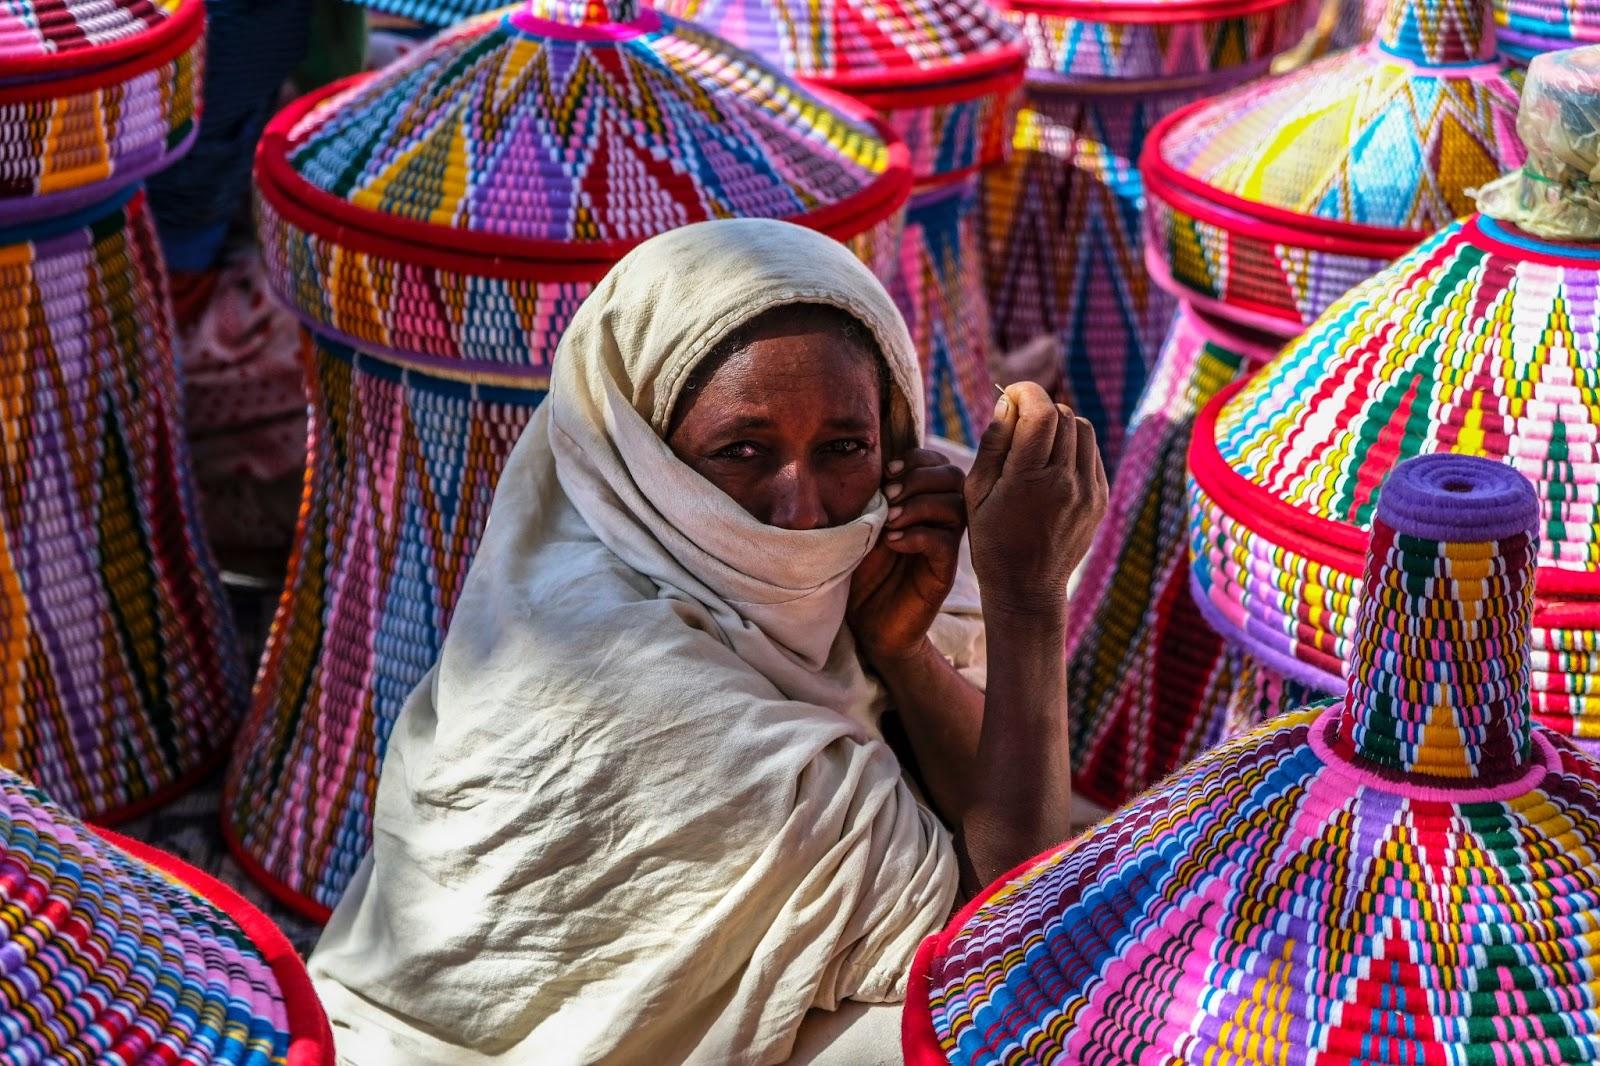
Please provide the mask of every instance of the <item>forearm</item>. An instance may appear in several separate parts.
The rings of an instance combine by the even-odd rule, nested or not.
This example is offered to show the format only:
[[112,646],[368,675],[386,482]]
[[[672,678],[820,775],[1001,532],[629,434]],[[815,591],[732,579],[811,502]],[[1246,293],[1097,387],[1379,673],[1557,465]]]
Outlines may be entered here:
[[1070,770],[1064,650],[1066,621],[1059,611],[1017,614],[985,607],[985,619],[988,629],[989,671],[980,732],[968,786],[970,799],[959,827],[958,851],[967,893],[973,892],[1023,861],[1067,839],[1070,833]]
[[966,679],[925,639],[915,653],[904,658],[872,662],[875,671],[883,682],[900,719],[933,808],[949,826],[958,827],[965,815],[973,768],[977,755],[984,708],[984,694]]

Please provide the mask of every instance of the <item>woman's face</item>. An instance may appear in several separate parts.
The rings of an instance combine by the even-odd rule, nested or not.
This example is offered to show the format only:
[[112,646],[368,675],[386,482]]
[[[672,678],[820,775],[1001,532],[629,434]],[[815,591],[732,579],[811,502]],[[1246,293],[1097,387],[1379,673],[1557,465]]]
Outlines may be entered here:
[[859,517],[880,486],[882,473],[880,384],[876,355],[837,327],[807,327],[804,320],[783,316],[755,329],[744,344],[715,366],[695,389],[683,392],[667,442],[676,456],[766,524],[798,531],[839,525]]

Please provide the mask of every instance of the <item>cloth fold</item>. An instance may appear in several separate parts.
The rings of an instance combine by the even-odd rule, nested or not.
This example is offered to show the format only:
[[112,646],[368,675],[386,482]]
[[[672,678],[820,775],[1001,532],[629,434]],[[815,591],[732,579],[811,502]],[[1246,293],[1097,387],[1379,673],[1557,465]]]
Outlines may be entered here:
[[[910,788],[878,727],[883,691],[862,669],[844,615],[851,575],[880,532],[888,507],[880,495],[856,521],[803,533],[765,526],[675,458],[661,438],[688,373],[725,335],[767,309],[795,303],[826,303],[855,315],[876,338],[895,382],[886,452],[901,453],[922,437],[920,375],[907,330],[880,284],[841,245],[811,231],[779,222],[739,220],[692,225],[649,240],[625,258],[582,305],[560,343],[548,398],[513,451],[437,665],[407,702],[391,736],[378,790],[373,848],[311,961],[345,1061],[356,1063],[772,1063],[785,1059],[807,1010],[900,999],[916,945],[944,922],[957,891],[950,835]],[[934,634],[969,677],[979,666],[976,587],[967,575]]]

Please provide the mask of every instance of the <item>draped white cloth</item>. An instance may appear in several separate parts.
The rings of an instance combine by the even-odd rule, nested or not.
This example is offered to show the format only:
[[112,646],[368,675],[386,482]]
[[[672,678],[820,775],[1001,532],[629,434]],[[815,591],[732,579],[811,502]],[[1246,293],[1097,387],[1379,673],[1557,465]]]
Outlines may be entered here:
[[[920,373],[905,326],[878,281],[838,243],[777,221],[717,221],[675,230],[639,246],[588,296],[562,340],[547,399],[510,457],[438,663],[405,705],[390,739],[378,791],[373,849],[312,958],[312,973],[331,1013],[342,1060],[353,1063],[770,1063],[784,1060],[808,1009],[900,999],[915,947],[950,914],[957,878],[950,836],[909,787],[877,727],[882,691],[860,666],[844,616],[850,578],[885,522],[881,495],[860,518],[836,528],[795,532],[764,525],[674,457],[662,438],[688,372],[729,332],[769,308],[796,303],[833,304],[858,318],[876,338],[895,383],[888,450],[903,451],[922,435]],[[934,635],[962,667],[981,665],[975,590],[966,578]]]

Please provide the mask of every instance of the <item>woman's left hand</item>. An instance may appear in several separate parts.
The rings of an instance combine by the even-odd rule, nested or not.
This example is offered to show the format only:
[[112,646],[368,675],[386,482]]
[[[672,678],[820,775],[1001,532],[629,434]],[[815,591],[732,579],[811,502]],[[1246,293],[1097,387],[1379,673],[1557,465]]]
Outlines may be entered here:
[[884,491],[890,507],[888,522],[878,541],[854,573],[847,617],[864,658],[874,666],[919,654],[927,634],[953,584],[959,561],[959,549],[966,522],[962,471],[936,451],[915,448],[902,460],[889,463]]

